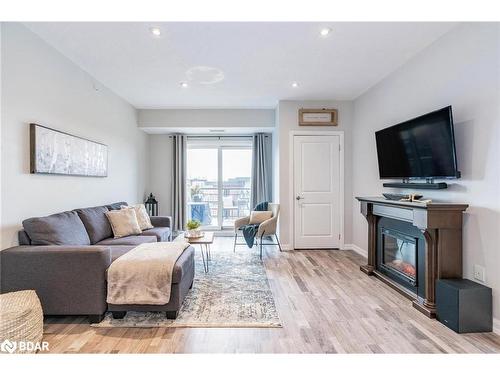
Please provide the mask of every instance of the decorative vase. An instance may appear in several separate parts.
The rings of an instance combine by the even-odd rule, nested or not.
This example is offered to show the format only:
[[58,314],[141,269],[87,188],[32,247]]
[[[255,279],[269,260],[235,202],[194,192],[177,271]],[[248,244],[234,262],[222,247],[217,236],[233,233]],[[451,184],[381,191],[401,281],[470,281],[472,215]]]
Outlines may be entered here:
[[201,230],[197,229],[190,229],[192,230],[188,230],[188,237],[199,237],[201,234]]

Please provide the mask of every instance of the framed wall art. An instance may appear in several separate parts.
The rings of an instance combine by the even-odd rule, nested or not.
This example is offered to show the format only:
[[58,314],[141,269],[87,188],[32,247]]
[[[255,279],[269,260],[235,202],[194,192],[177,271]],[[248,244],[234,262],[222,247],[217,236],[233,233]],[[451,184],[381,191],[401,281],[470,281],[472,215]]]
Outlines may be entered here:
[[337,109],[328,109],[325,108],[321,109],[299,109],[299,126],[337,126],[337,122],[338,114]]
[[107,145],[106,145],[33,123],[30,126],[30,173],[41,174],[71,175],[76,176],[103,177],[107,177],[108,157]]

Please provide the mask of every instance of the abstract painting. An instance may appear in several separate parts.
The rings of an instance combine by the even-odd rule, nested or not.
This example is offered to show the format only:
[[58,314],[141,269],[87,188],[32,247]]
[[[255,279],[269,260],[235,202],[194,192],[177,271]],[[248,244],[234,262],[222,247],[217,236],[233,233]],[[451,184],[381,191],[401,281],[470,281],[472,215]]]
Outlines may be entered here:
[[101,177],[107,177],[107,146],[103,144],[95,142],[36,124],[30,124],[30,172],[33,173]]

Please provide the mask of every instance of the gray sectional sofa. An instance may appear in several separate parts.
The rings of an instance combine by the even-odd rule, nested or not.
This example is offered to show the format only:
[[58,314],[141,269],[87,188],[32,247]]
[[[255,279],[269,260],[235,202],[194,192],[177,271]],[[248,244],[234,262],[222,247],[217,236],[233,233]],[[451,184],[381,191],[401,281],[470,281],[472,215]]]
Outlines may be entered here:
[[175,318],[179,309],[193,282],[194,276],[194,248],[188,247],[175,263],[172,279],[171,299],[168,304],[160,306],[146,305],[107,305],[106,300],[106,276],[108,267],[116,259],[141,243],[171,241],[171,217],[150,217],[154,228],[143,231],[140,235],[124,237],[115,239],[105,213],[109,210],[118,209],[127,202],[118,202],[110,205],[72,210],[40,218],[33,218],[23,221],[24,230],[19,232],[19,246],[0,251],[0,262],[1,272],[0,287],[2,293],[28,289],[35,290],[40,298],[45,315],[88,315],[90,322],[99,322],[107,310],[112,311],[114,317],[120,318],[129,310],[166,312],[169,318]]

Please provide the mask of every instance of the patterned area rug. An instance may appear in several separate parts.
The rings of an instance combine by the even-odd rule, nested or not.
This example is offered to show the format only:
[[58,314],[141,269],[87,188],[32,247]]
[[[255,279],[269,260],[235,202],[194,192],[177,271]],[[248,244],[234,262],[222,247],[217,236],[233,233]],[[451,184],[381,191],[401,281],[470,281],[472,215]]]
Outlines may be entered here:
[[124,319],[113,319],[109,312],[103,321],[91,326],[100,328],[121,327],[259,327],[282,327],[265,271],[257,252],[244,248],[239,248],[236,253],[225,251],[218,252],[216,246],[212,245],[212,258],[208,275],[204,271],[199,247],[196,248],[196,270],[194,284],[187,297],[176,320],[170,320],[166,318],[165,313],[143,312],[128,312]]

